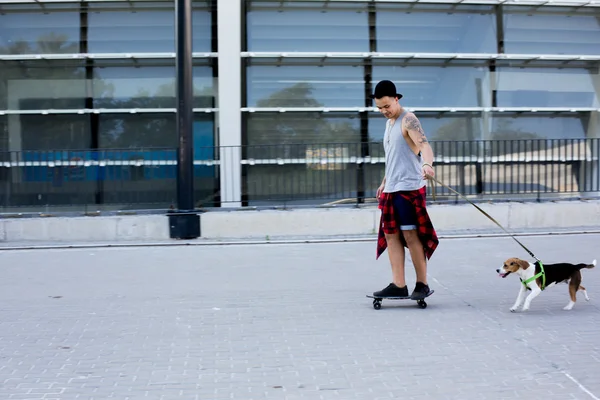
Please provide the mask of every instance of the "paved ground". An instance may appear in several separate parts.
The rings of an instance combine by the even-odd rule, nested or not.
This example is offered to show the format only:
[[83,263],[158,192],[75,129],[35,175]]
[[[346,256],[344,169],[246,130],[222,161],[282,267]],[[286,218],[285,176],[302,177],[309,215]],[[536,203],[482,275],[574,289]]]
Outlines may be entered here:
[[[412,301],[384,302],[382,310],[375,310],[365,295],[389,283],[388,257],[374,261],[375,242],[327,244],[203,246],[94,249],[0,251],[0,399],[246,399],[548,399],[600,399],[600,270],[584,271],[584,282],[592,301],[581,300],[570,313],[561,309],[568,301],[567,286],[560,286],[540,295],[528,313],[508,312],[520,286],[516,278],[499,279],[494,271],[506,257],[526,255],[511,238],[444,239],[430,264],[430,284],[436,293],[428,299],[429,307],[422,311]],[[520,238],[545,262],[600,260],[600,234]],[[414,284],[414,273],[408,269],[409,283]]]

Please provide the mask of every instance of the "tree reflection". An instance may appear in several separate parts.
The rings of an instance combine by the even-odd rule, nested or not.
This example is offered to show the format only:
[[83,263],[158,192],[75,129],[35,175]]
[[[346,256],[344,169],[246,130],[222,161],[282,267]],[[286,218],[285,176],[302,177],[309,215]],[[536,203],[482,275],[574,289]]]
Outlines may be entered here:
[[[3,61],[1,66],[2,74],[0,78],[0,108],[9,109],[80,109],[85,107],[85,68],[81,61],[30,60],[21,62]],[[84,148],[90,146],[90,136],[89,123],[84,115],[22,115],[14,118],[20,118],[21,146],[23,150],[62,149]],[[33,46],[25,41],[17,41],[5,47],[0,47],[0,54],[39,54],[78,53],[78,44],[69,43],[66,35],[49,34],[39,38]],[[10,93],[26,96],[9,98]],[[43,89],[36,87],[40,81],[44,81]]]
[[[465,116],[453,118],[447,123],[441,126],[434,132],[429,135],[434,143],[434,148],[438,156],[463,156],[480,154],[483,148],[473,141],[483,140],[505,141],[542,139],[542,137],[536,133],[526,131],[520,128],[514,127],[514,121],[503,118],[494,121],[492,130],[487,137],[481,129],[481,118]],[[493,145],[495,154],[503,154],[512,152],[512,147],[502,145]]]
[[465,117],[463,118],[456,118],[441,126],[434,132],[429,135],[431,139],[429,140],[438,141],[463,140],[472,140],[481,137],[482,132],[479,130],[474,130],[472,126],[473,123],[471,118]]
[[[283,157],[304,156],[306,144],[332,144],[328,147],[343,143],[355,144],[360,143],[359,115],[344,115],[315,112],[306,112],[264,113],[249,113],[247,136],[249,145],[262,147],[253,147],[256,152],[272,151],[268,146],[276,144],[278,149],[283,149],[284,154],[277,154]],[[274,93],[268,97],[257,101],[257,107],[323,107],[323,105],[313,97],[313,86],[307,83],[298,83]],[[350,146],[351,153],[355,153],[359,146]]]
[[513,125],[514,121],[509,120],[505,119],[499,119],[496,125],[491,134],[491,139],[496,140],[512,140],[535,139],[539,139],[542,137],[536,133],[524,131],[519,128],[514,128]]
[[[330,162],[343,157],[360,155],[360,118],[358,114],[345,114],[314,112],[299,112],[271,113],[257,112],[248,114],[247,137],[249,146],[245,153],[246,158],[274,159],[307,158],[307,164],[255,165],[248,167],[243,193],[252,201],[280,199],[284,200],[307,198],[338,198],[346,195],[340,193],[344,182],[352,188],[356,178],[356,164],[344,164]],[[257,101],[257,107],[321,107],[324,105],[314,98],[312,85],[305,83],[298,83],[274,93],[266,98]],[[294,186],[293,194],[289,193],[292,181]],[[339,183],[332,186],[332,182]],[[328,161],[325,165],[322,160]]]
[[[176,120],[176,113],[138,113],[136,114],[103,114],[100,135],[100,140],[102,147],[122,148],[151,146],[156,147],[177,147]],[[119,109],[174,108],[176,104],[175,93],[175,80],[172,82],[158,86],[154,92],[142,87],[131,97],[124,99],[116,99],[111,97],[101,98],[96,101],[97,107]],[[213,108],[213,103],[212,87],[194,87],[194,108]]]

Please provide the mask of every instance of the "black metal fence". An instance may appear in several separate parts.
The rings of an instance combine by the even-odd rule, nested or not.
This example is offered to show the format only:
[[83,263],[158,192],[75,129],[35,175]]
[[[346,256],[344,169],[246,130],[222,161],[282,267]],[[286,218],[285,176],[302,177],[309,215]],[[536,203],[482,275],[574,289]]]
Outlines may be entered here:
[[[372,203],[384,173],[385,160],[382,142],[367,143],[281,144],[197,149],[194,158],[194,178],[196,206],[200,208],[220,207],[229,202],[241,202],[242,206],[304,206]],[[166,210],[176,205],[176,149],[128,149],[0,152],[0,213],[117,210]],[[499,200],[600,197],[600,138],[588,139],[464,141],[431,141],[434,152],[436,178],[475,200]],[[436,189],[436,200],[442,202],[461,200],[439,185]],[[232,197],[229,191],[220,191],[221,182],[240,184],[241,199]]]

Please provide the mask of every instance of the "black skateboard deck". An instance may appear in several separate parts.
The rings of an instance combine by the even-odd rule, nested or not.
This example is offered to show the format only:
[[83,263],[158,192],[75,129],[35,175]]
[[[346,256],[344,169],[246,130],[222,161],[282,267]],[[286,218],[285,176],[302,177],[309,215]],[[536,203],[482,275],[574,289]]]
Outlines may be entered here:
[[[379,310],[381,307],[381,303],[383,299],[390,300],[411,300],[410,296],[402,297],[378,297],[371,295],[366,295],[367,298],[373,298],[373,305],[374,309]],[[418,306],[423,309],[427,307],[427,304],[424,299],[419,299],[421,300],[412,300],[417,302]],[[426,298],[430,296],[434,293],[434,290],[432,290],[427,294]]]

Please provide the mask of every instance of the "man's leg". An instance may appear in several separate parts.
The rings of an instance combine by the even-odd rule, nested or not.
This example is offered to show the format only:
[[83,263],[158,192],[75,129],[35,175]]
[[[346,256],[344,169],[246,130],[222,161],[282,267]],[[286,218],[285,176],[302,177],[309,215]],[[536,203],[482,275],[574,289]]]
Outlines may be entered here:
[[427,263],[423,246],[419,238],[416,230],[413,229],[409,230],[403,230],[402,232],[407,243],[411,257],[416,273],[416,281],[427,285]]
[[430,290],[427,281],[427,262],[423,245],[417,233],[417,216],[413,205],[407,200],[400,197],[394,205],[401,221],[400,228],[407,246],[409,250],[416,274],[416,283],[411,298],[416,300],[425,298]]
[[411,295],[411,299],[415,300],[424,299],[428,294],[430,290],[427,281],[427,263],[424,249],[416,230],[412,229],[402,231],[410,251],[411,257],[416,273],[416,282],[415,287]]
[[409,295],[408,289],[405,282],[405,251],[400,239],[399,233],[393,234],[385,234],[388,254],[392,270],[392,282],[385,288],[372,294],[376,297],[408,297]]
[[388,247],[388,254],[391,266],[392,272],[393,283],[400,288],[406,286],[405,277],[405,251],[398,232],[394,234],[386,234],[385,236]]

